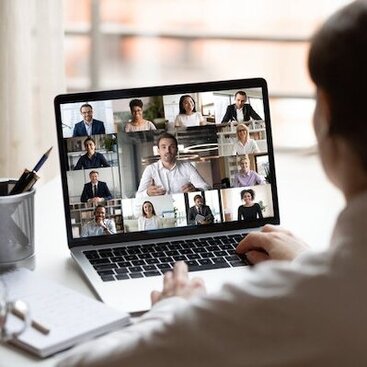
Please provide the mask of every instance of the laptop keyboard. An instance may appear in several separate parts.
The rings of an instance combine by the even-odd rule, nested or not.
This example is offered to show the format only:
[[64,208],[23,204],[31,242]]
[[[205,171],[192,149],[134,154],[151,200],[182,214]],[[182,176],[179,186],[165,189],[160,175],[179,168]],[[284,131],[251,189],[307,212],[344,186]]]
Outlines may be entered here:
[[226,235],[215,237],[210,237],[157,243],[146,245],[137,245],[122,247],[116,247],[108,249],[91,250],[83,252],[86,257],[97,272],[103,281],[111,281],[131,279],[163,275],[166,271],[171,270],[176,261],[185,261],[190,271],[199,271],[243,266],[250,265],[235,253],[235,249],[240,240],[246,235]]

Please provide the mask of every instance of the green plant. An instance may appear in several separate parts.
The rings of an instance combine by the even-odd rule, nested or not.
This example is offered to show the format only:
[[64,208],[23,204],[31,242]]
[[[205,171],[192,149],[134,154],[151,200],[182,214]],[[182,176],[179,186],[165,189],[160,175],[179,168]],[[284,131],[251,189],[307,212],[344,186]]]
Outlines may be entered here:
[[160,96],[153,96],[155,97],[151,97],[149,102],[144,110],[144,118],[150,121],[152,121],[155,119],[164,117],[164,113],[163,98]]
[[262,212],[265,212],[267,206],[265,205],[264,204],[262,200],[261,199],[258,203]]

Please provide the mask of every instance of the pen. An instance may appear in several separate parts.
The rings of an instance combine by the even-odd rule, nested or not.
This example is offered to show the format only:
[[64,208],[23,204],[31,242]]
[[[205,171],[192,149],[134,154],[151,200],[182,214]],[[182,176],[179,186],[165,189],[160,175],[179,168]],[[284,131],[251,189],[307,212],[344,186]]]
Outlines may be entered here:
[[47,159],[53,147],[51,147],[40,159],[33,169],[32,171],[34,172],[38,172],[38,171],[42,166]]
[[32,171],[30,171],[26,169],[24,171],[10,192],[9,195],[14,195],[22,193],[31,189],[39,177],[35,174],[42,166],[47,159],[53,147],[51,147],[40,159],[35,166]]

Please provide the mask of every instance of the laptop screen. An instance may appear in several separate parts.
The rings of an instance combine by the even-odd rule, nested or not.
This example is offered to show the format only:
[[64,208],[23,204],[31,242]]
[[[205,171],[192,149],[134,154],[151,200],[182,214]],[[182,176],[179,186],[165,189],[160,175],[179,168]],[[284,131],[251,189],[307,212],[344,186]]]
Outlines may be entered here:
[[279,224],[279,218],[267,86],[265,80],[259,78],[226,81],[141,88],[59,95],[55,99],[55,107],[66,223],[69,246],[110,243],[144,239],[248,229],[261,226],[267,223]]

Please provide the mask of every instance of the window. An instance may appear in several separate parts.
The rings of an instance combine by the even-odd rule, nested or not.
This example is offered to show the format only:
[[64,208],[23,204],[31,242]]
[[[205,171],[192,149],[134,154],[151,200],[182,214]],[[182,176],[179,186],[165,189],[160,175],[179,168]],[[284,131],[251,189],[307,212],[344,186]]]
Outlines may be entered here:
[[[78,0],[64,0],[66,71],[69,92],[97,89],[108,89],[140,86],[253,77],[262,76],[268,81],[271,100],[271,113],[275,132],[274,145],[301,146],[312,144],[314,139],[310,122],[314,105],[312,84],[307,74],[306,59],[310,36],[323,20],[338,8],[350,2],[350,0],[319,0],[316,6],[305,0],[261,0],[257,1],[241,0],[216,1],[203,0]],[[286,135],[276,131],[285,129],[290,132]]]

